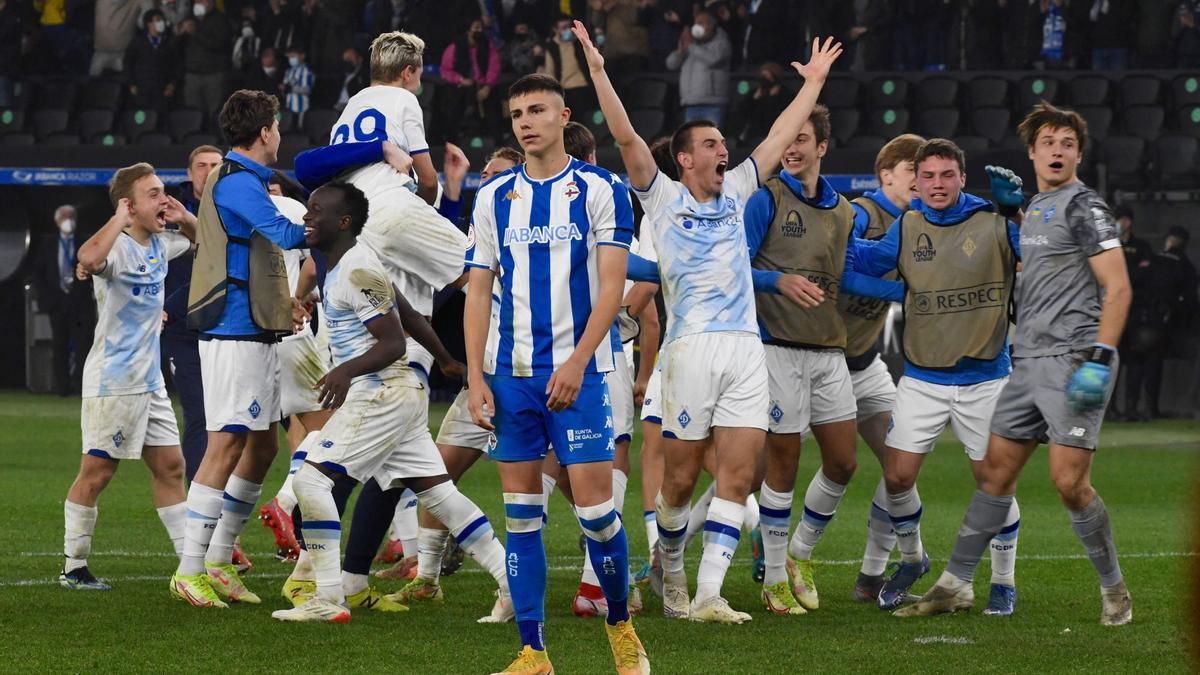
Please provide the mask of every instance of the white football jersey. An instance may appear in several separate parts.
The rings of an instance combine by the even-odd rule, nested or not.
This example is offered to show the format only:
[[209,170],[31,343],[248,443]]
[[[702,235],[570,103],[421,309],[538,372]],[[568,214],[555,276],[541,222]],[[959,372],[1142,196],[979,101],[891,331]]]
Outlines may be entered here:
[[[289,293],[294,296],[298,284],[300,268],[309,254],[308,249],[291,249],[283,251],[289,289]],[[303,218],[307,211],[307,207],[303,203],[291,198],[271,194],[271,199],[280,213],[297,225],[303,226]]]
[[364,88],[352,97],[331,131],[330,145],[348,142],[368,142],[378,140],[389,140],[411,155],[421,154],[430,150],[425,138],[422,109],[417,98],[411,91],[395,86],[378,85]]
[[[367,352],[378,341],[367,328],[368,322],[394,312],[395,301],[391,282],[374,252],[366,246],[356,245],[344,254],[336,266],[329,270],[324,284],[322,305],[334,366],[340,365]],[[413,377],[410,370],[401,358],[379,371],[357,376],[352,382],[367,381],[379,383],[399,377]]]

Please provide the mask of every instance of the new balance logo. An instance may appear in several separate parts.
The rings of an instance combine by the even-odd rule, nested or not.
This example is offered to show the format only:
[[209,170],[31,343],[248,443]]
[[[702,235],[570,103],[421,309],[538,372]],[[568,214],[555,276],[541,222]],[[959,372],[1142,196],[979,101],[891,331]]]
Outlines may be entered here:
[[1069,436],[1080,438],[1085,436],[1086,432],[1085,428],[1077,427],[1073,427],[1069,432]]

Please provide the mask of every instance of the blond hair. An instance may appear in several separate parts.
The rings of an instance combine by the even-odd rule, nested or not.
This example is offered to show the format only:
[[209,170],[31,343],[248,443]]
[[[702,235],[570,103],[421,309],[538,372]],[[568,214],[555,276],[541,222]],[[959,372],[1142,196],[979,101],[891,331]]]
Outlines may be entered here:
[[380,34],[370,45],[370,72],[372,81],[388,83],[398,80],[405,68],[411,66],[419,70],[423,64],[423,55],[425,48],[425,41],[414,34],[398,31]]
[[121,199],[126,198],[133,200],[133,187],[135,183],[144,177],[154,175],[155,171],[154,167],[148,163],[142,162],[118,170],[113,176],[109,185],[109,194],[112,205],[116,207]]

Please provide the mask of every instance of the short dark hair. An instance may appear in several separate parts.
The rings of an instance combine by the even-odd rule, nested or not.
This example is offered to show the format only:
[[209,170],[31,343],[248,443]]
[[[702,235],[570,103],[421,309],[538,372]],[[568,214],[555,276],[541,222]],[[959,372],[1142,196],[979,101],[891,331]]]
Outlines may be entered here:
[[156,8],[152,8],[145,11],[142,15],[142,24],[143,28],[148,29],[150,24],[154,19],[155,17],[162,18],[166,18],[162,11]]
[[225,103],[219,114],[219,126],[227,141],[234,147],[247,147],[253,144],[263,128],[271,128],[275,123],[279,108],[279,101],[275,96],[259,91],[241,89],[234,92]]
[[188,161],[188,166],[189,170],[198,155],[208,153],[213,153],[224,156],[224,153],[217,147],[212,145],[205,144],[195,147],[189,154]]
[[717,124],[710,120],[699,119],[686,122],[678,127],[671,137],[670,144],[670,150],[673,163],[680,152],[691,152],[692,148],[692,131],[697,128],[718,128]]
[[935,138],[927,141],[921,145],[913,159],[915,168],[919,166],[924,160],[933,157],[955,160],[961,172],[965,173],[965,155],[962,149],[950,140],[942,138]]
[[1017,131],[1019,137],[1027,148],[1034,145],[1038,135],[1043,128],[1059,129],[1064,128],[1072,130],[1077,136],[1081,152],[1086,147],[1088,136],[1088,127],[1086,119],[1073,110],[1058,108],[1043,100],[1035,105],[1031,111],[1019,125]]
[[557,94],[561,98],[565,98],[564,90],[560,83],[551,75],[540,73],[533,73],[518,78],[508,89],[508,99],[536,92],[548,92]]
[[672,180],[678,180],[678,169],[671,151],[671,145],[672,141],[671,137],[660,137],[651,143],[650,148],[651,153],[659,170],[666,176]]
[[340,191],[345,210],[341,214],[351,216],[351,230],[356,236],[360,234],[367,219],[369,211],[369,203],[367,198],[361,190],[352,184],[344,182],[332,182],[324,184],[321,188],[332,188]]
[[589,157],[596,152],[597,144],[594,134],[584,125],[575,121],[569,121],[564,128],[563,132],[564,142],[564,147],[567,153],[580,161],[587,162]]
[[831,136],[832,132],[830,113],[828,107],[823,104],[817,103],[812,109],[809,119],[813,126],[815,140],[815,144],[819,145],[824,142],[828,141]]

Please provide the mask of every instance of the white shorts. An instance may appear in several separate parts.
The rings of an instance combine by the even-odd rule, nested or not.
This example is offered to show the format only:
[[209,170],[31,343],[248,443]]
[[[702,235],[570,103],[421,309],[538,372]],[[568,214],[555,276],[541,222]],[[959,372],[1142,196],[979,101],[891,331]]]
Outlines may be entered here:
[[277,350],[280,363],[280,395],[282,416],[287,417],[294,414],[312,412],[321,410],[316,384],[332,367],[327,330],[322,330],[316,335],[307,327],[300,332],[286,337],[280,342]]
[[656,366],[648,380],[640,415],[641,420],[661,425],[662,421],[661,378],[661,368]]
[[462,275],[467,236],[406,186],[411,181],[400,176],[387,165],[375,164],[352,173],[349,181],[365,193],[369,204],[369,216],[358,239],[376,252],[395,285],[404,288],[396,272],[406,272],[414,275],[436,290],[440,290]]
[[306,461],[343,473],[360,482],[374,478],[385,491],[398,483],[400,479],[435,476],[447,473],[444,463],[428,429],[428,392],[413,377],[406,381],[383,384],[372,382],[359,382],[352,385],[345,401],[333,414],[307,450]]
[[885,440],[887,446],[904,451],[923,454],[931,452],[936,442],[948,423],[970,458],[975,461],[982,460],[986,453],[992,414],[1007,377],[970,385],[939,385],[904,376],[899,381],[896,393],[896,403],[891,424]]
[[492,433],[476,425],[471,417],[468,405],[468,390],[464,387],[458,394],[447,411],[440,425],[436,443],[440,445],[454,446],[468,448],[485,453],[495,444]]
[[175,413],[165,389],[137,394],[83,398],[81,414],[82,453],[110,459],[140,459],[145,446],[179,446],[180,438]]
[[767,429],[770,400],[764,353],[760,337],[751,333],[720,332],[686,335],[667,343],[662,352],[662,404],[664,437],[686,440],[700,440],[708,437],[713,427],[752,428]]
[[855,419],[856,407],[849,373],[843,353],[839,350],[828,350],[793,348],[774,345],[764,345],[770,396],[769,413],[771,433],[784,434],[805,433],[810,426]]
[[280,364],[276,343],[213,339],[199,341],[199,350],[207,431],[240,432],[266,430],[281,418],[280,383]]
[[435,360],[432,354],[412,337],[406,337],[406,353],[405,360],[409,366],[425,386],[427,390],[431,371]]
[[610,397],[610,402],[614,427],[614,442],[619,443],[632,440],[634,417],[632,372],[623,354],[617,354],[614,360],[614,370],[606,374],[606,380]]
[[856,400],[858,420],[863,420],[885,412],[891,413],[894,408],[896,399],[896,386],[886,365],[878,354],[865,369],[850,372],[853,391]]

